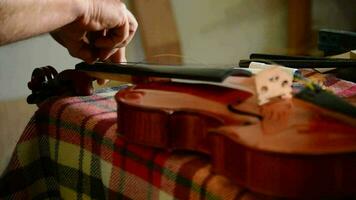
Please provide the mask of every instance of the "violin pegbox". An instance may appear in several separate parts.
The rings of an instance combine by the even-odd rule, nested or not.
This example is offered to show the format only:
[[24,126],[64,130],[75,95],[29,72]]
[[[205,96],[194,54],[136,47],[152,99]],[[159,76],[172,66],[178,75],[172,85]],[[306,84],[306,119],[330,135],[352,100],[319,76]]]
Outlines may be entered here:
[[292,97],[292,88],[293,74],[288,73],[284,71],[281,67],[277,66],[272,67],[264,70],[255,75],[255,79],[256,93],[258,101],[258,105],[262,105],[267,103],[276,98],[288,99]]

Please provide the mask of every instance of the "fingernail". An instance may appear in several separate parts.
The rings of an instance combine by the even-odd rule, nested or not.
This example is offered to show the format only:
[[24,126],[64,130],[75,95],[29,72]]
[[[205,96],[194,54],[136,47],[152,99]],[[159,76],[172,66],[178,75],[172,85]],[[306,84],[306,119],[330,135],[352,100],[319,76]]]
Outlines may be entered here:
[[106,55],[104,60],[107,60],[108,59],[119,50],[117,49],[111,49],[113,50],[109,50],[111,51]]
[[108,83],[110,81],[106,79],[97,79],[98,86],[99,85],[103,85]]

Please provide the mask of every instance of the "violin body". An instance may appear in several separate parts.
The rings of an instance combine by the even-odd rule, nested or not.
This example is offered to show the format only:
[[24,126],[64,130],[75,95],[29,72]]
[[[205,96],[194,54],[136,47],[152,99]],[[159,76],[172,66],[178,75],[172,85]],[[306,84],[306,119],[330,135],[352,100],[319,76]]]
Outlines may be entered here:
[[[203,153],[210,156],[214,172],[228,177],[231,181],[257,192],[273,196],[293,198],[301,198],[305,196],[319,198],[334,198],[356,196],[356,126],[356,119],[343,116],[295,98],[288,100],[282,100],[258,106],[256,96],[248,92],[234,89],[195,84],[186,84],[167,82],[163,83],[155,82],[133,86],[118,92],[115,97],[118,104],[118,130],[129,142],[167,150],[188,150]],[[249,87],[251,83],[251,78],[230,77],[235,83],[244,84]],[[233,112],[234,109],[243,112]]]
[[[231,180],[252,190],[269,195],[301,199],[306,196],[319,199],[324,198],[335,198],[355,196],[356,190],[354,186],[356,179],[356,146],[355,127],[333,118],[329,118],[325,110],[294,98],[291,102],[276,102],[266,106],[271,108],[262,108],[260,109],[276,109],[289,107],[289,113],[274,120],[275,116],[263,120],[256,124],[245,126],[224,127],[211,133],[214,154],[212,158],[219,158],[223,155],[221,159],[212,162],[216,172],[232,178]],[[234,166],[238,168],[229,168],[225,166]],[[233,151],[235,156],[230,156]]]
[[240,125],[244,123],[251,123],[256,121],[254,118],[232,114],[228,109],[227,104],[247,99],[251,94],[246,92],[228,88],[221,88],[216,86],[198,85],[191,85],[188,89],[186,84],[168,82],[164,83],[160,82],[154,82],[135,86],[121,92],[117,93],[116,97],[118,104],[118,120],[119,132],[124,134],[127,139],[132,142],[159,148],[163,148],[172,150],[179,149],[198,151],[204,153],[209,153],[207,137],[206,136],[209,130],[220,127],[225,124],[229,125]]
[[[223,82],[230,86],[237,85],[244,89],[214,85],[182,83],[170,81],[146,81],[119,91],[115,96],[118,107],[118,132],[124,136],[129,142],[170,151],[181,150],[187,150],[201,153],[210,156],[213,172],[223,175],[235,183],[253,191],[273,196],[301,199],[306,196],[318,199],[329,198],[356,197],[356,118],[325,109],[316,105],[297,98],[276,100],[259,106],[253,78],[230,76]],[[29,87],[33,89],[29,101],[37,103],[48,97],[48,90],[53,91],[58,95],[89,95],[92,90],[92,78],[87,74],[80,71],[68,71],[57,74],[52,68],[44,67],[36,71],[33,75]],[[60,85],[55,91],[52,86],[59,83],[66,83],[65,89]]]

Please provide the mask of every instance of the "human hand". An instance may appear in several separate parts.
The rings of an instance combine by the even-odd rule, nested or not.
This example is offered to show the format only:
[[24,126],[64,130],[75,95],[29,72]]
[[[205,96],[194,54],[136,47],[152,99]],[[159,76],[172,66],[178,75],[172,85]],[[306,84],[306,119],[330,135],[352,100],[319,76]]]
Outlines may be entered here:
[[82,16],[75,21],[51,33],[52,37],[65,47],[66,47],[71,55],[81,59],[88,63],[92,63],[98,60],[105,60],[109,59],[113,62],[122,62],[126,61],[125,54],[125,46],[130,42],[134,35],[138,26],[135,18],[130,11],[126,8],[125,4],[118,0],[91,0],[86,10]]

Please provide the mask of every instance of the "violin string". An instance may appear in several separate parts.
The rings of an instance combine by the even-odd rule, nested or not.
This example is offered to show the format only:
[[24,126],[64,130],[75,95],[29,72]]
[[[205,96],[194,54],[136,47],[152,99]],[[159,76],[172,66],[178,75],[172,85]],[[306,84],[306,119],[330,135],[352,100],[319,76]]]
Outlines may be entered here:
[[[148,62],[147,60],[159,58],[170,58],[168,57],[182,58],[184,64],[192,64],[204,66],[209,66],[209,64],[200,59],[195,58],[193,57],[187,56],[180,54],[174,54],[165,53],[161,54],[157,54],[146,58],[138,62],[126,62],[124,63],[133,64],[162,64],[162,63]],[[313,91],[319,90],[321,89],[325,89],[325,88],[322,83],[316,82],[305,77],[301,74],[295,73],[294,75],[294,79],[304,85],[304,87],[307,87]],[[278,64],[270,60],[264,60],[260,59],[258,61],[273,65],[278,65]],[[165,64],[169,65],[172,63],[163,63]]]
[[192,64],[196,65],[209,66],[209,64],[205,62],[201,59],[198,59],[193,57],[187,56],[180,54],[173,54],[166,53],[162,54],[159,54],[151,56],[148,57],[138,62],[127,62],[125,63],[136,64],[134,63],[141,64],[165,64],[169,65],[173,63],[160,63],[150,62],[147,60],[154,59],[174,57],[177,58],[182,58],[182,63],[180,64]]
[[194,63],[198,64],[209,65],[203,61],[203,60],[188,56],[185,56],[181,54],[156,54],[158,55],[151,56],[151,58],[155,58],[170,57],[180,58],[184,60],[188,63]]

